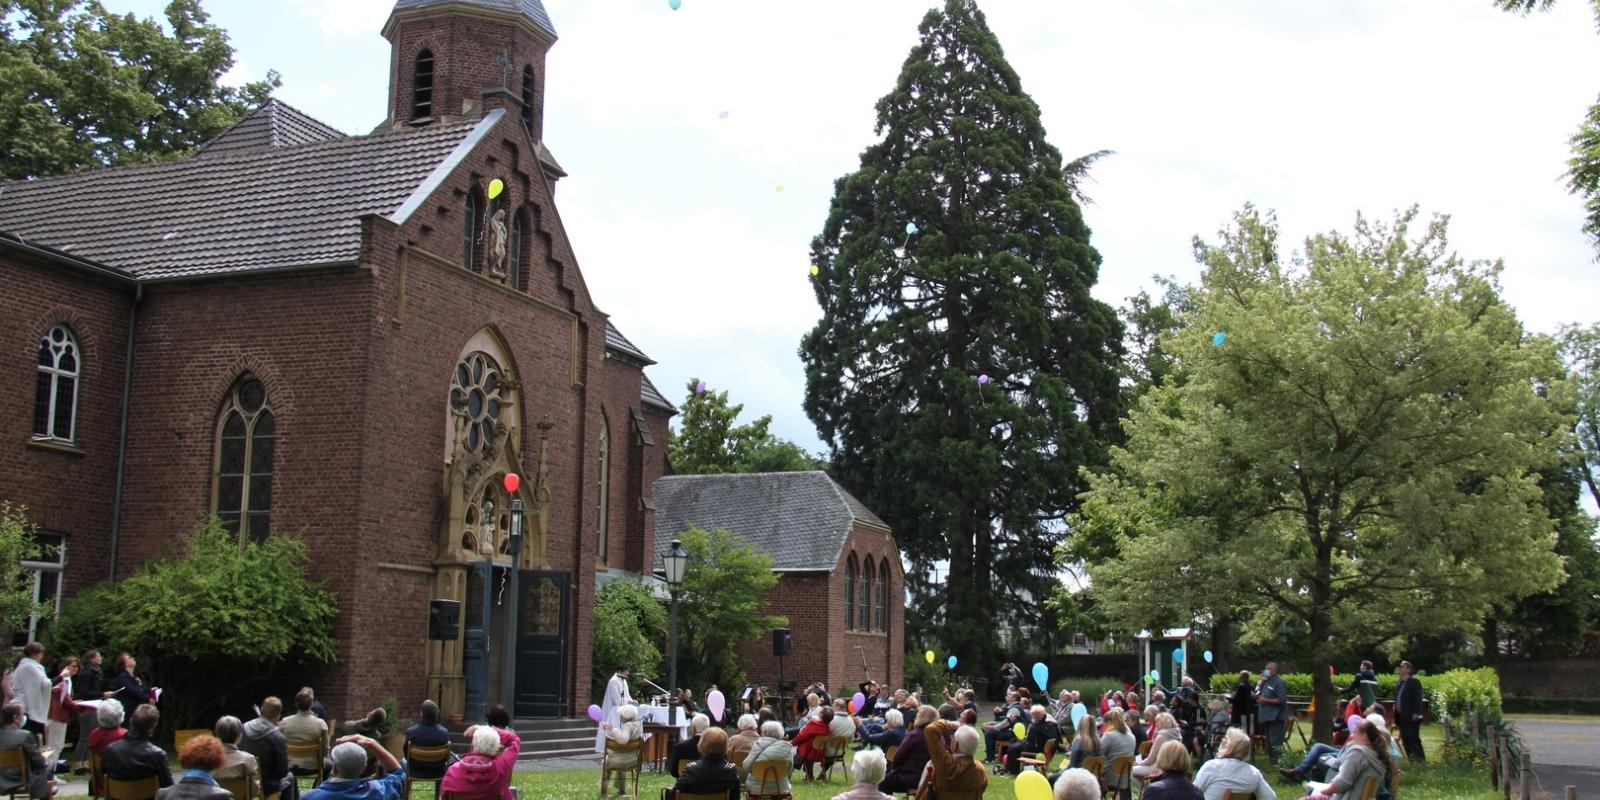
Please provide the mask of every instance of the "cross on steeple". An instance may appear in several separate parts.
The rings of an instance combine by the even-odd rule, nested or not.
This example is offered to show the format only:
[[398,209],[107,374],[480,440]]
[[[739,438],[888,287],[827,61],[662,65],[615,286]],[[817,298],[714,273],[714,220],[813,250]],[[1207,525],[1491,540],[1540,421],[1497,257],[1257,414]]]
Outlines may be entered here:
[[495,63],[502,68],[502,89],[509,89],[509,77],[514,67],[512,62],[509,57],[507,50],[503,49]]

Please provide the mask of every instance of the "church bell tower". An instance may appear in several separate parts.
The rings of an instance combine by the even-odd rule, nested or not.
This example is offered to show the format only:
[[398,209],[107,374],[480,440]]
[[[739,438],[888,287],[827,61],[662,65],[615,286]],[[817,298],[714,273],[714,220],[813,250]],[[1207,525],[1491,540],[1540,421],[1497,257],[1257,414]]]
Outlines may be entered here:
[[500,104],[519,113],[534,142],[542,141],[546,53],[557,37],[541,0],[397,0],[382,32],[391,43],[391,63],[388,126],[419,126],[476,116],[483,110],[486,96],[503,100]]

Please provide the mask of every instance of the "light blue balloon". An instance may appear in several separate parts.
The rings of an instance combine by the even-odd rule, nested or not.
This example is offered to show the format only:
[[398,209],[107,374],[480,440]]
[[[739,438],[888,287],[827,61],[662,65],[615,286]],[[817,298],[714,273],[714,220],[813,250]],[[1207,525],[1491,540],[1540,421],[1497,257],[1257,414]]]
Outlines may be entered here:
[[905,231],[908,235],[916,233],[918,229],[914,223],[906,223]]
[[1087,713],[1086,707],[1081,703],[1074,703],[1071,707],[1070,716],[1072,724],[1076,728],[1079,722]]
[[1226,340],[1226,333],[1218,331],[1212,338],[1212,342],[1213,346],[1221,346]]
[[674,10],[678,10],[681,6],[683,0],[669,0],[669,7]]
[[949,669],[954,669],[958,662],[957,656],[953,655],[950,655],[947,660],[947,665]]
[[1150,675],[1157,681],[1161,681],[1160,673],[1159,669],[1152,669]]
[[1213,654],[1211,650],[1206,650],[1203,654],[1204,661],[1208,663],[1212,663],[1213,659]]
[[1048,677],[1049,671],[1047,665],[1042,662],[1035,662],[1032,667],[1032,676],[1040,691],[1043,692],[1048,692]]
[[1175,663],[1181,663],[1183,660],[1183,650],[1174,651],[1173,659]]

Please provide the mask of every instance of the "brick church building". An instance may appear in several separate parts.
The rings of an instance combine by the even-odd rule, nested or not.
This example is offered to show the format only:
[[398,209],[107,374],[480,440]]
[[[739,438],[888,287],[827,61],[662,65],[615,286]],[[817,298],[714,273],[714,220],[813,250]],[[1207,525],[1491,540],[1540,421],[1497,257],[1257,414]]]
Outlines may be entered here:
[[[406,708],[426,696],[472,720],[498,702],[520,717],[569,715],[589,704],[593,599],[598,583],[657,572],[653,488],[668,471],[665,442],[674,408],[644,374],[653,362],[617,329],[585,283],[552,196],[564,172],[543,141],[545,57],[556,36],[540,0],[398,0],[381,32],[392,44],[388,118],[368,135],[348,136],[280,102],[271,101],[184,159],[5,184],[0,191],[0,500],[23,505],[49,545],[47,558],[31,563],[37,599],[51,604],[101,580],[124,578],[215,514],[244,540],[296,535],[308,543],[314,575],[336,594],[339,660],[311,677],[331,715],[345,719],[393,696]],[[886,621],[861,616],[841,599],[852,579],[806,577],[827,564],[801,565],[793,579],[830,593],[828,616],[854,629],[813,677],[838,678],[863,643],[874,671],[899,672],[901,575],[888,530],[866,518],[826,532],[835,554],[847,534],[882,572]],[[429,640],[429,609],[436,598],[459,602],[457,638]],[[522,537],[513,542],[508,508],[517,499],[525,509]],[[31,639],[47,621],[7,624]],[[503,486],[509,472],[524,476],[513,496]],[[865,569],[844,555],[836,569]]]

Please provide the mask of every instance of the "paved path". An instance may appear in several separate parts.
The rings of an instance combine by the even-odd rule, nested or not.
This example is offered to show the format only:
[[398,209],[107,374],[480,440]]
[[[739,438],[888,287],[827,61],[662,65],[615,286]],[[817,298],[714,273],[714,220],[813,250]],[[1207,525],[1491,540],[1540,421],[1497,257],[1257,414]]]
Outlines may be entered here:
[[1579,798],[1600,800],[1600,725],[1592,718],[1581,718],[1570,721],[1556,721],[1549,719],[1522,719],[1507,717],[1514,723],[1532,754],[1535,783],[1534,800],[1562,800],[1566,785],[1577,787]]

